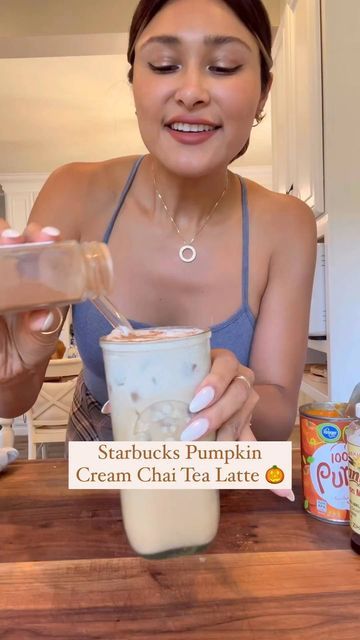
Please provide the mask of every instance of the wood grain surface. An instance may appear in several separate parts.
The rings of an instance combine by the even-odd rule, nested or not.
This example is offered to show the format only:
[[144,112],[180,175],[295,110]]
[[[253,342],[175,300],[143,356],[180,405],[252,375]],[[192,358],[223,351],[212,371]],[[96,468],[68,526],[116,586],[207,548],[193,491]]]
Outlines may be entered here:
[[267,491],[221,491],[221,522],[217,538],[205,554],[165,560],[147,561],[137,557],[128,546],[122,527],[118,491],[68,491],[67,486],[67,469],[65,461],[52,460],[14,463],[0,478],[0,640],[57,639],[118,640],[155,638],[197,640],[310,640],[360,640],[360,558],[349,547],[349,527],[317,521],[303,511],[300,484],[299,458],[296,454],[294,466],[294,488],[297,499],[295,503],[279,498]]

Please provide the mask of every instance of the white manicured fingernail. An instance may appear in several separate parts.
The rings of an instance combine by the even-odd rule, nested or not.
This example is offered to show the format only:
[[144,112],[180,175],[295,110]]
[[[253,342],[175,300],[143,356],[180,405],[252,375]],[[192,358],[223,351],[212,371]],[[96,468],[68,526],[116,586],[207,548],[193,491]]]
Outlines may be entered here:
[[44,316],[36,316],[32,321],[30,326],[32,331],[46,331],[50,328],[54,321],[54,315],[52,311],[50,311],[44,319]]
[[190,403],[189,408],[190,412],[195,413],[200,411],[209,405],[212,400],[213,400],[215,396],[215,392],[214,388],[210,386],[206,386],[199,391]]
[[196,420],[189,424],[186,428],[182,433],[180,437],[181,441],[191,441],[196,440],[202,436],[208,431],[209,426],[209,422],[206,418],[201,418]]
[[111,406],[110,401],[107,401],[103,406],[101,410],[101,413],[105,415],[107,415],[111,414]]
[[295,500],[295,496],[292,490],[284,490],[286,489],[280,490],[282,489],[277,490],[273,489],[272,492],[281,497],[285,498],[292,502],[296,501]]
[[42,228],[42,232],[47,234],[48,235],[53,237],[57,237],[60,236],[60,230],[56,228],[51,226],[47,226],[47,227]]
[[5,238],[14,239],[20,237],[21,234],[16,230],[11,228],[6,228],[1,234],[2,237]]
[[49,313],[44,320],[41,329],[41,331],[48,331],[54,322],[54,316],[53,312],[49,312]]

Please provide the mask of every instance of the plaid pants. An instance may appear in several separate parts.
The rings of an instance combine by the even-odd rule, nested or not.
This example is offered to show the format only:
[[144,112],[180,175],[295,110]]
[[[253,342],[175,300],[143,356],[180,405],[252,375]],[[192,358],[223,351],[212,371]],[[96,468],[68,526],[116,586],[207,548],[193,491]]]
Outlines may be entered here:
[[111,420],[110,416],[101,414],[101,405],[93,397],[88,390],[84,382],[82,372],[78,377],[77,383],[73,399],[72,407],[68,425],[66,441],[72,441],[76,440],[89,441],[95,440],[102,441],[112,441],[113,439]]

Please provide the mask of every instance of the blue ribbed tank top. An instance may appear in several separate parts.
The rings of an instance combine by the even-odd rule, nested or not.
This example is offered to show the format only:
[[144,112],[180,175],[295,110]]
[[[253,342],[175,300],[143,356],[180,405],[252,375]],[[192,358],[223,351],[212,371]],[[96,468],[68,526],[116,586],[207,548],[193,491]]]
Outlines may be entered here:
[[[243,240],[242,275],[242,306],[226,320],[210,327],[212,332],[211,343],[212,348],[222,348],[231,350],[242,364],[248,365],[252,342],[256,321],[249,307],[248,300],[249,276],[249,217],[246,182],[240,177],[242,188],[242,202],[243,222],[242,226]],[[73,306],[73,324],[75,339],[79,352],[84,364],[84,381],[89,391],[99,403],[104,404],[108,398],[102,354],[98,339],[111,331],[111,327],[104,317],[100,314],[91,302],[87,301]],[[135,163],[129,175],[116,208],[104,235],[103,242],[108,243],[110,236],[122,207],[133,182],[143,157],[140,157]],[[150,327],[150,325],[130,319],[133,328],[137,329]]]

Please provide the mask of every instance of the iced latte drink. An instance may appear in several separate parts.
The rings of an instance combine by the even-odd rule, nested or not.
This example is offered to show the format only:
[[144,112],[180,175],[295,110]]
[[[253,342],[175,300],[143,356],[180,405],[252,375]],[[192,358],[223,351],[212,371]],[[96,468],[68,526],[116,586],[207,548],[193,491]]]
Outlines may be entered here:
[[[190,419],[188,407],[197,386],[210,370],[210,332],[196,329],[180,328],[160,328],[145,330],[136,330],[127,337],[115,332],[101,339],[111,411],[114,440],[125,441],[177,441]],[[130,544],[137,553],[145,557],[165,557],[201,551],[212,541],[216,534],[219,520],[219,500],[218,491],[197,489],[179,490],[130,489],[121,491],[121,500],[124,525]]]

